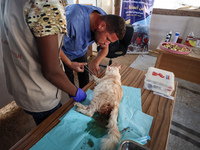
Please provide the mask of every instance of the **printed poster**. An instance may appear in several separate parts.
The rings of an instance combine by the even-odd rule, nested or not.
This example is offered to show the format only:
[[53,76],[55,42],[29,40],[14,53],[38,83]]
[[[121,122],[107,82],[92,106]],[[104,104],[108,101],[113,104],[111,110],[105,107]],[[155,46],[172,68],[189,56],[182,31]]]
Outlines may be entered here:
[[150,35],[149,36],[150,24],[151,15],[152,13],[154,0],[121,0],[120,16],[124,18],[127,24],[131,24],[132,25],[134,29],[134,33],[132,38],[131,43],[128,47],[127,54],[147,54],[149,53]]

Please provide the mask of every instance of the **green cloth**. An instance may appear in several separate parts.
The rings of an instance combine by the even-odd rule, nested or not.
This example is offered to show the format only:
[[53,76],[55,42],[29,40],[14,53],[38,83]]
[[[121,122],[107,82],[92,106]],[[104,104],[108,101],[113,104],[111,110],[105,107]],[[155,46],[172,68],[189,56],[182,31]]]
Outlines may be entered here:
[[[107,130],[106,128],[107,118],[100,116],[96,113],[92,118],[77,112],[75,107],[74,107],[69,111],[60,119],[60,123],[56,126],[34,145],[30,150],[56,150],[88,150],[93,149],[98,150],[99,148],[100,142],[103,137],[107,136]],[[141,89],[126,86],[122,86],[123,92],[123,97],[120,103],[118,118],[118,123],[119,131],[123,131],[121,134],[121,141],[128,139],[133,140],[142,144],[146,144],[146,137],[148,137],[149,131],[152,123],[153,117],[143,113],[141,106]],[[89,104],[92,99],[93,91],[89,89],[87,92],[87,99],[81,104]]]

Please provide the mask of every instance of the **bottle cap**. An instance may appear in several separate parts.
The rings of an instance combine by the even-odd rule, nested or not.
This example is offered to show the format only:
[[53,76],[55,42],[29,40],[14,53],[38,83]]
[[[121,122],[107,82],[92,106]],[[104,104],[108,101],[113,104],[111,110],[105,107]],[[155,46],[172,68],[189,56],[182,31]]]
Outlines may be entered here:
[[194,32],[192,32],[194,31],[190,32],[188,36],[190,36],[194,37]]
[[176,31],[175,36],[179,36],[179,34],[181,33],[177,32]]

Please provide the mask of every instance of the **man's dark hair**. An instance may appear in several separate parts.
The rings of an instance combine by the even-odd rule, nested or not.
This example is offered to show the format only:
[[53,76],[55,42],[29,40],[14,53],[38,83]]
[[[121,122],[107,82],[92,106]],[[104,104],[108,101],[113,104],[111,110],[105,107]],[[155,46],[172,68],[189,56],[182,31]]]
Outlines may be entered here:
[[107,31],[111,34],[114,33],[116,33],[117,36],[120,40],[123,39],[124,36],[126,31],[126,24],[124,18],[117,15],[113,15],[109,14],[110,15],[102,15],[102,20],[106,22]]

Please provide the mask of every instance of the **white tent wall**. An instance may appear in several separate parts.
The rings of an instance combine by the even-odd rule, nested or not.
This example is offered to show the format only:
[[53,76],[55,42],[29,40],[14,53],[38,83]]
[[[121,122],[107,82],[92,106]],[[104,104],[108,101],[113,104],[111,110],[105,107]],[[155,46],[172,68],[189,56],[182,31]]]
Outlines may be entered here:
[[200,31],[199,29],[200,19],[199,17],[185,16],[163,15],[165,14],[159,15],[161,14],[152,14],[151,18],[150,27],[150,49],[155,51],[158,45],[166,36],[166,34],[170,32],[171,30],[173,33],[172,38],[173,40],[175,32],[179,32],[181,37],[183,38],[183,40],[184,42],[186,38],[189,33],[189,32],[193,31],[195,36],[196,37],[200,38]]

